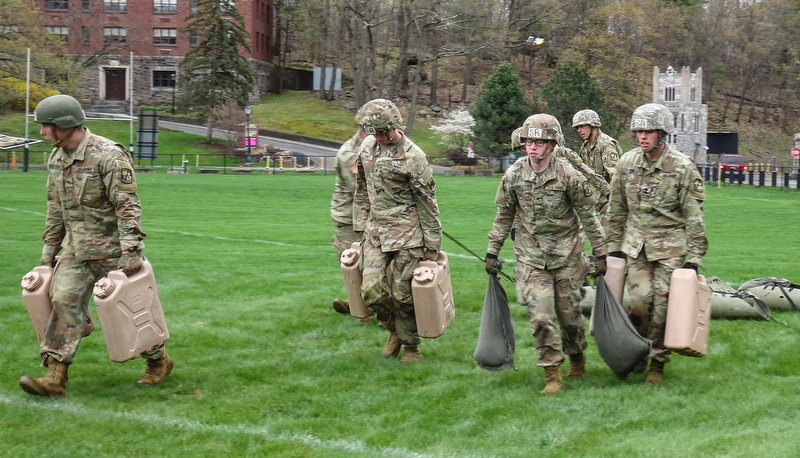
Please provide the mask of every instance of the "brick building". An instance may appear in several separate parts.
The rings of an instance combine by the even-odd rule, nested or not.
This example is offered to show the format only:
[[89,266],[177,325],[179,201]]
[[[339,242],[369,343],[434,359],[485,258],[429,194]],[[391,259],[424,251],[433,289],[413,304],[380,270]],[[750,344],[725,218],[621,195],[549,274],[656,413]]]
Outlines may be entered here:
[[673,135],[668,136],[667,141],[671,148],[680,151],[696,162],[703,164],[707,162],[707,139],[708,105],[702,103],[702,68],[698,68],[695,73],[691,73],[690,68],[683,66],[680,73],[674,70],[672,66],[668,66],[663,74],[657,66],[653,68],[653,102],[665,105],[673,113],[676,131]]
[[[187,30],[186,17],[197,10],[197,0],[34,0],[42,11],[42,19],[47,31],[63,38],[66,53],[79,56],[82,62],[89,62],[81,77],[82,99],[87,102],[114,100],[119,101],[130,100],[132,77],[134,105],[168,105],[181,97],[181,88],[175,82],[181,60],[198,41],[197,31]],[[273,38],[274,11],[273,0],[236,0],[235,5],[244,18],[244,26],[250,34],[251,52],[241,50],[256,71],[257,79],[251,98],[257,101],[267,91],[270,74],[273,67]]]

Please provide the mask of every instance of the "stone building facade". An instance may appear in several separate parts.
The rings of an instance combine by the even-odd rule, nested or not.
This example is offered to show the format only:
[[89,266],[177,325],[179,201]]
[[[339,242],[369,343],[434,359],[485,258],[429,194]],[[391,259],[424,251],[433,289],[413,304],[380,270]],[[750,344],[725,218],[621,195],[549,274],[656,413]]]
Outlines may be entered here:
[[[89,62],[80,78],[81,100],[87,103],[110,100],[130,102],[132,93],[134,105],[169,105],[182,96],[182,89],[176,82],[180,62],[198,41],[197,32],[187,29],[189,15],[197,11],[197,0],[34,0],[41,10],[43,24],[49,33],[59,35],[64,42],[65,53],[75,56],[82,62]],[[235,0],[235,6],[244,18],[244,25],[250,36],[251,51],[240,50],[256,71],[257,79],[251,98],[255,103],[267,92],[273,67],[274,17],[273,0]]]
[[708,105],[702,103],[702,83],[703,75],[702,68],[698,68],[695,73],[691,73],[690,68],[684,65],[679,73],[669,66],[663,74],[657,66],[653,68],[653,102],[665,105],[673,113],[676,131],[673,135],[668,136],[667,140],[671,148],[682,152],[699,164],[707,163],[707,141]]

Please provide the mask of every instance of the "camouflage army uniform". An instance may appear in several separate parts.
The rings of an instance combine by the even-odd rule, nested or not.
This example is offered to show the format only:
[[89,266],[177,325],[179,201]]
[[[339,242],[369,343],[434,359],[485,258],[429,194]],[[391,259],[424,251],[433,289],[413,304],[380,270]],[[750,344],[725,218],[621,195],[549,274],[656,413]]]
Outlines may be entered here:
[[608,182],[582,159],[579,155],[570,149],[562,146],[557,146],[553,153],[553,157],[563,157],[575,168],[584,175],[587,180],[598,192],[598,199],[597,211],[602,205],[607,199],[610,192],[610,186]]
[[[435,196],[436,185],[426,156],[422,150],[403,134],[399,143],[380,146],[372,135],[364,140],[356,160],[358,174],[353,209],[355,231],[364,231],[362,295],[366,303],[376,314],[383,327],[397,333],[400,343],[407,346],[417,346],[420,341],[417,329],[411,290],[411,279],[418,262],[423,257],[425,249],[440,251],[442,234],[438,206]],[[391,266],[391,278],[386,277]]]
[[669,362],[670,352],[663,347],[663,341],[671,273],[685,262],[700,264],[708,246],[703,218],[704,184],[693,163],[684,155],[666,147],[657,161],[648,161],[640,147],[627,152],[620,158],[611,184],[612,192],[609,206],[608,245],[609,252],[620,251],[628,257],[627,278],[630,300],[630,318],[641,334],[654,342],[651,357],[662,362]]
[[[597,195],[584,176],[563,158],[553,155],[547,169],[538,175],[533,171],[529,160],[519,160],[506,171],[495,198],[498,209],[489,237],[488,254],[498,255],[516,217],[517,228],[514,243],[514,253],[518,263],[514,271],[517,279],[517,301],[528,308],[534,341],[539,357],[538,366],[559,366],[564,360],[563,354],[578,355],[586,349],[584,318],[580,309],[580,302],[585,292],[582,286],[589,267],[588,260],[583,248],[585,231],[597,256],[605,255],[605,236],[594,211]],[[556,324],[562,329],[560,338]]]
[[[40,348],[43,360],[48,354],[67,365],[71,363],[81,340],[82,329],[94,283],[112,270],[116,270],[122,250],[133,248],[141,249],[144,245],[141,241],[147,235],[140,229],[141,207],[137,194],[132,158],[123,146],[103,137],[92,134],[87,127],[77,150],[70,152],[60,147],[54,149],[48,160],[47,203],[46,228],[43,237],[45,245],[64,248],[55,270],[50,292],[53,308]],[[161,345],[142,354],[146,359],[158,359],[163,355],[165,347]]]
[[593,143],[590,139],[583,142],[578,154],[584,163],[585,163],[607,182],[610,183],[615,171],[616,164],[623,152],[618,142],[614,139],[597,128],[597,134]]
[[353,230],[353,196],[355,189],[356,174],[355,165],[356,156],[363,139],[359,131],[342,145],[337,152],[335,170],[337,175],[331,203],[331,215],[335,229],[333,240],[338,260],[344,250],[350,248],[351,244],[360,240],[360,235]]

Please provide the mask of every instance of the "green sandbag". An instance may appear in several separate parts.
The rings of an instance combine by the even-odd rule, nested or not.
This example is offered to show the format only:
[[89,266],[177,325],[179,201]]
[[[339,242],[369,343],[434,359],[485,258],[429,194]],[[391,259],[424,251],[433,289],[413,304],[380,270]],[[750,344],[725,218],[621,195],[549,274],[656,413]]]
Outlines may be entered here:
[[497,275],[490,275],[482,313],[477,347],[473,355],[480,368],[492,371],[501,371],[505,369],[514,368],[515,336],[513,321],[509,309],[507,295]]
[[649,355],[652,347],[652,342],[638,334],[620,303],[616,299],[611,292],[602,276],[598,276],[596,280],[596,291],[594,314],[594,338],[600,355],[617,377],[624,380],[635,367]]

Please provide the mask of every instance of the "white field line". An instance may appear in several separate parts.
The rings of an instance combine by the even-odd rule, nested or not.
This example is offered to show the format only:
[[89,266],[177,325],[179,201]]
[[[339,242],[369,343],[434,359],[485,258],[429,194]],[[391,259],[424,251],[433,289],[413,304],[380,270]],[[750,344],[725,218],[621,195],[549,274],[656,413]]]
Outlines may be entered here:
[[[201,238],[212,238],[218,240],[241,242],[248,242],[273,245],[294,248],[305,248],[328,249],[332,249],[332,244],[326,245],[301,245],[285,243],[277,241],[273,241],[257,239],[252,239],[234,238],[216,235],[192,233],[192,232],[157,229],[150,227],[145,231],[161,232],[165,233],[182,235]],[[45,217],[47,214],[26,210],[22,210],[6,207],[0,207],[0,210],[4,210],[12,212],[18,211],[38,216]],[[445,252],[448,257],[454,257],[472,259],[477,259],[473,256],[465,254]],[[515,264],[514,260],[507,260],[506,264]]]
[[383,457],[416,458],[447,458],[454,457],[479,458],[475,455],[435,454],[422,454],[399,448],[375,447],[369,446],[360,441],[340,439],[332,440],[324,440],[308,434],[276,434],[270,431],[268,427],[244,424],[224,425],[208,425],[195,421],[134,412],[120,412],[88,408],[73,400],[59,399],[46,402],[36,401],[26,397],[0,394],[0,403],[10,407],[56,411],[83,417],[90,421],[118,420],[138,422],[144,425],[174,428],[195,433],[214,433],[224,435],[236,434],[259,437],[274,442],[283,441],[298,442],[313,448],[341,451],[365,453]]

